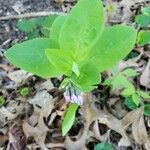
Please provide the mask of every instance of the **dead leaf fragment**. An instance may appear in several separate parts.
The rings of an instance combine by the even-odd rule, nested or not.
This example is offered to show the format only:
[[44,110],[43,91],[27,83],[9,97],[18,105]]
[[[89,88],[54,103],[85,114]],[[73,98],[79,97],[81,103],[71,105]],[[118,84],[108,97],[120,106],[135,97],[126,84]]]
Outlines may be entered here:
[[45,90],[43,90],[36,93],[36,94],[33,98],[29,99],[28,98],[29,103],[35,105],[40,106],[43,111],[44,116],[46,117],[50,114],[52,109],[53,109],[54,105],[55,99],[53,99],[53,97]]
[[37,126],[34,127],[29,124],[25,121],[24,121],[22,125],[23,129],[24,132],[27,138],[29,137],[33,137],[37,143],[43,150],[47,150],[47,148],[45,144],[45,140],[47,133],[49,130],[49,129],[45,124],[43,119],[43,115],[42,111],[39,115],[38,123]]
[[21,127],[17,126],[13,127],[12,127],[9,132],[9,142],[7,146],[7,150],[24,150],[24,149],[26,146],[26,139],[23,133],[23,131]]
[[138,144],[142,145],[143,143],[143,145],[147,143],[147,146],[150,147],[150,143],[146,129],[144,122],[144,118],[143,115],[140,117],[133,123],[132,128],[132,132],[135,140]]
[[36,84],[35,87],[37,91],[46,90],[48,91],[54,88],[54,87],[50,79],[44,82],[41,82]]
[[150,60],[149,60],[147,65],[140,78],[140,81],[141,85],[146,86],[144,87],[150,88]]
[[33,76],[31,74],[26,72],[27,71],[21,70],[16,70],[18,71],[10,72],[8,75],[8,77],[18,85],[19,84],[25,81],[31,76]]

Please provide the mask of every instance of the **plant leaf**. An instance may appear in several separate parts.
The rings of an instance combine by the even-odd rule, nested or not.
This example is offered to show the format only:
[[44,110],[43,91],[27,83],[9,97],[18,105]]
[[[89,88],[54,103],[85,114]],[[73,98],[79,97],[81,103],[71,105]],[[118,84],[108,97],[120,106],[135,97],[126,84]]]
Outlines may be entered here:
[[150,7],[146,7],[142,9],[142,13],[145,15],[150,16]]
[[124,103],[128,108],[132,110],[138,108],[138,107],[133,101],[131,97],[126,97]]
[[60,32],[65,21],[67,16],[60,16],[56,18],[51,27],[50,34],[50,38],[52,45],[53,48],[59,49],[60,48],[59,41]]
[[144,107],[144,115],[149,116],[150,116],[150,104],[145,104]]
[[106,79],[103,84],[105,86],[111,85],[112,81],[113,81],[113,77],[110,77]]
[[95,146],[94,145],[94,150],[115,150],[112,144],[106,143],[107,142],[103,142],[101,143],[100,143]]
[[74,103],[73,103],[71,104],[70,104],[68,109],[64,117],[64,119],[62,125],[62,135],[65,136],[71,128],[73,126],[75,119],[75,115],[78,108],[78,105]]
[[127,78],[120,74],[118,75],[117,75],[111,83],[114,91],[115,89],[120,88],[124,88],[128,89],[126,92],[128,91],[129,94],[129,90],[131,94],[131,92],[134,93],[135,89],[133,84],[129,81],[128,82]]
[[121,95],[126,96],[130,96],[135,93],[135,89],[130,87],[129,87],[125,89],[124,89],[121,94]]
[[76,84],[77,87],[81,89],[79,90],[86,91],[90,91],[94,89],[95,88],[94,84],[95,85],[101,82],[101,77],[99,72],[97,68],[94,63],[88,62],[90,63],[85,63],[84,65],[79,67],[80,73],[80,75],[78,76],[72,76],[71,80],[72,80],[74,84]]
[[45,50],[46,48],[50,48],[51,46],[49,39],[43,38],[38,38],[32,40],[26,41],[20,44],[17,44],[12,47],[6,52],[6,56],[9,61],[13,64],[18,67],[34,74],[40,76],[44,78],[55,77],[61,74],[55,68],[48,60],[45,54]]
[[146,99],[150,99],[150,94],[148,92],[140,91],[142,90],[136,92],[143,98]]
[[138,34],[138,45],[142,46],[150,43],[150,32],[148,31],[141,30]]
[[132,95],[132,99],[134,103],[138,106],[139,106],[141,99],[139,95],[135,93],[135,94]]
[[116,26],[109,27],[105,29],[101,37],[94,47],[94,51],[91,52],[91,54],[94,58],[95,56],[95,63],[101,72],[102,71],[109,69],[109,68],[114,66],[118,61],[122,59],[130,53],[134,46],[136,41],[136,30],[133,28],[128,26],[122,25],[114,25]]
[[68,76],[72,73],[73,57],[71,53],[68,51],[57,49],[47,49],[46,48],[45,53],[47,57],[50,62],[51,63],[59,70],[63,73]]
[[128,77],[134,77],[138,75],[138,73],[134,70],[130,68],[129,68],[125,70],[124,69],[123,74],[124,74]]
[[75,55],[83,57],[83,53],[84,55],[86,54],[85,52],[93,46],[96,42],[100,36],[103,30],[104,26],[104,18],[103,5],[101,1],[99,0],[80,0],[70,12],[67,17],[65,22],[62,28],[59,41],[60,41],[60,48],[63,49],[71,51],[73,51]]
[[136,23],[140,25],[142,27],[146,27],[150,25],[150,16],[145,15],[143,14],[139,14],[141,15],[137,15],[135,19]]
[[28,33],[32,31],[37,28],[36,19],[27,19],[29,20],[25,19],[21,19],[23,20],[19,20],[17,23],[17,27],[21,30]]
[[1,95],[0,97],[0,107],[4,105],[5,101],[5,100]]
[[59,16],[55,14],[54,15],[50,15],[44,18],[43,22],[41,22],[41,25],[44,27],[50,28],[51,27],[55,20],[55,18],[56,20]]
[[78,64],[74,62],[73,63],[72,70],[78,77],[80,74],[80,70],[79,72]]
[[39,33],[40,32],[36,29],[34,29],[34,30],[28,33],[27,36],[28,40],[34,39],[40,36]]

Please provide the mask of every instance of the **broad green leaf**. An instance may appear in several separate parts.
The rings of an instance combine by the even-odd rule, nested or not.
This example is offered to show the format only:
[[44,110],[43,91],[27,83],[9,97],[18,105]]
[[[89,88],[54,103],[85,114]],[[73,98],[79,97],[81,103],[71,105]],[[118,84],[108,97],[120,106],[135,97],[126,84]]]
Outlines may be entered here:
[[148,92],[140,91],[142,90],[136,92],[143,98],[146,99],[150,99],[150,94]]
[[94,89],[96,87],[93,85],[99,84],[101,81],[101,77],[99,72],[97,68],[94,64],[89,62],[90,63],[87,63],[84,65],[80,67],[79,66],[80,74],[79,76],[72,76],[71,80],[72,80],[75,85],[83,91],[90,91]]
[[73,126],[75,119],[76,112],[78,108],[78,105],[74,103],[73,103],[71,104],[70,104],[68,109],[64,117],[64,119],[62,125],[62,135],[65,136],[71,128]]
[[50,62],[51,63],[59,70],[63,73],[68,76],[71,75],[72,72],[73,58],[72,54],[68,51],[57,49],[47,49],[46,48],[45,53],[47,57]]
[[131,87],[124,89],[121,94],[121,95],[126,96],[130,96],[135,93],[135,89],[133,88],[129,88]]
[[49,39],[43,38],[38,38],[32,40],[26,41],[20,44],[17,44],[12,47],[6,52],[6,56],[9,61],[13,64],[18,67],[34,74],[40,76],[44,78],[55,77],[61,74],[58,72],[54,66],[49,62],[45,54],[45,50],[46,48],[50,48],[51,46]]
[[114,90],[118,88],[123,88],[127,87],[125,86],[129,84],[127,79],[122,75],[119,74],[119,75],[115,77],[113,81],[111,82],[112,86],[112,90]]
[[138,35],[138,45],[142,46],[148,44],[150,44],[150,32],[149,31],[145,31],[143,30],[139,32]]
[[104,26],[104,18],[103,5],[101,1],[99,0],[79,0],[77,4],[75,6],[70,12],[67,17],[61,31],[60,36],[60,40],[59,38],[60,44],[60,48],[74,52],[74,56],[75,54],[78,58],[79,60],[79,57],[83,57],[86,53],[96,42],[99,38],[103,30]]
[[[65,21],[67,16],[61,16],[57,17],[51,27],[50,34],[50,38],[53,48],[59,49],[60,47],[59,40],[60,32]],[[67,42],[66,44],[68,44]]]
[[150,116],[150,104],[145,104],[144,107],[144,115],[146,116]]
[[136,23],[140,25],[142,27],[146,27],[150,25],[150,16],[145,15],[143,14],[139,14],[141,15],[137,15],[135,19]]
[[130,68],[129,68],[125,70],[124,69],[123,74],[124,74],[128,77],[134,77],[138,75],[138,73],[134,70]]
[[131,97],[126,97],[124,103],[128,108],[132,110],[138,108],[138,107],[133,101]]
[[107,142],[103,142],[101,143],[100,143],[95,146],[94,145],[94,150],[115,150],[112,144],[106,143]]
[[139,95],[135,93],[135,94],[132,95],[132,99],[134,103],[138,106],[139,106],[141,99]]
[[105,29],[101,37],[98,41],[94,47],[92,52],[91,53],[92,56],[95,57],[95,63],[101,72],[102,71],[106,70],[114,66],[118,61],[122,59],[130,53],[134,46],[136,41],[136,30],[133,28],[128,26],[122,25],[114,25],[116,26],[109,27]]
[[127,80],[127,78],[120,74],[118,75],[117,75],[111,83],[114,91],[115,89],[120,88],[125,88],[129,90],[127,91],[134,92],[135,90],[135,89],[133,85],[130,81]]
[[17,27],[21,30],[25,32],[30,32],[34,30],[34,28],[35,30],[37,26],[36,21],[36,19],[27,19],[29,20],[25,19],[23,19],[17,22]]

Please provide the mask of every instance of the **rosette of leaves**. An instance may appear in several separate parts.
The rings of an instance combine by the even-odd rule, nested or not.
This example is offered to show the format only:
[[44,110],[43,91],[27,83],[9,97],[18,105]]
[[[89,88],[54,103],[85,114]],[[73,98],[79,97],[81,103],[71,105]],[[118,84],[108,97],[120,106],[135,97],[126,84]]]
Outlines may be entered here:
[[108,69],[114,65],[120,60],[130,53],[130,52],[134,46],[136,39],[136,30],[132,27],[124,25],[116,25],[109,27],[105,27],[104,23],[105,21],[104,16],[103,5],[100,0],[80,0],[73,8],[68,15],[64,16],[59,16],[54,22],[51,28],[50,38],[38,38],[21,43],[17,44],[12,47],[7,51],[6,56],[10,62],[20,68],[44,78],[48,78],[55,77],[62,75],[66,75],[73,83],[83,91],[89,91],[93,89],[96,84],[100,83],[100,72]]

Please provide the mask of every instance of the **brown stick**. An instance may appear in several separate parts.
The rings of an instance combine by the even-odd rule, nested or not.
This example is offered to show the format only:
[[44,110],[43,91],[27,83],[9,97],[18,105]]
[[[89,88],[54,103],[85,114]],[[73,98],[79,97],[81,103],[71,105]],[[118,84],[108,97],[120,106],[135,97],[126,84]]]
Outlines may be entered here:
[[40,12],[34,12],[22,14],[16,15],[4,16],[0,17],[0,21],[3,20],[17,19],[28,18],[39,17],[51,15],[65,15],[65,13],[59,12],[54,12],[50,11],[46,12],[47,11],[42,11]]

